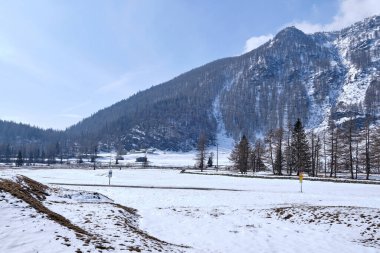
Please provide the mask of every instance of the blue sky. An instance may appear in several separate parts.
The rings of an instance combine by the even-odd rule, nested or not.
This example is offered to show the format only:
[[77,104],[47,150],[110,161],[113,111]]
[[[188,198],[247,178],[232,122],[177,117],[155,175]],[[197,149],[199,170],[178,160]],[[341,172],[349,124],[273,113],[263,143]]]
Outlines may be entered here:
[[106,107],[139,91],[168,80],[182,73],[216,59],[231,56],[239,55],[256,47],[270,38],[285,26],[294,25],[308,33],[324,30],[337,30],[370,15],[380,14],[380,0],[268,0],[264,1],[244,0],[170,0],[102,1],[92,0],[22,1],[0,1],[0,119],[27,123],[45,128],[63,129],[94,113],[100,109]]

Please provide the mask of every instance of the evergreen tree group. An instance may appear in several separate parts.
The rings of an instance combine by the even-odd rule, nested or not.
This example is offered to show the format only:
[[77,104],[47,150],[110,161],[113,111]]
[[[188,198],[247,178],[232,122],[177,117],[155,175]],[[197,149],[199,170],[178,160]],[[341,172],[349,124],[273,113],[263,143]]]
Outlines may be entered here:
[[337,177],[339,171],[348,175],[353,179],[358,178],[358,173],[365,174],[365,179],[369,179],[372,172],[380,173],[380,127],[370,127],[370,118],[367,117],[361,130],[356,126],[353,118],[341,125],[337,126],[331,121],[328,129],[324,131],[316,133],[312,130],[307,134],[300,119],[297,119],[293,126],[289,126],[287,132],[282,128],[275,129],[268,131],[264,138],[264,142],[258,139],[253,146],[249,142],[245,134],[235,145],[229,158],[233,163],[233,167],[241,173],[247,173],[250,169],[254,173],[258,171],[267,170],[271,171],[276,175],[293,175],[301,172],[305,172],[312,176]]

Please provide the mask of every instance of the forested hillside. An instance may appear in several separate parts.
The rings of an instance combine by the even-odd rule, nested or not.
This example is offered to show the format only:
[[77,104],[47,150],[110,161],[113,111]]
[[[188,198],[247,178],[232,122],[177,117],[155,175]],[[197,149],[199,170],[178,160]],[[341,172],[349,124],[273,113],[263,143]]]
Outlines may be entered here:
[[[288,126],[300,118],[307,128],[327,128],[331,120],[339,124],[354,116],[363,126],[363,118],[369,114],[377,118],[379,101],[380,17],[376,16],[355,24],[339,32],[319,33],[308,35],[293,27],[282,30],[270,41],[249,53],[236,57],[219,60],[188,72],[170,81],[144,91],[99,112],[70,128],[67,132],[82,139],[89,135],[104,142],[120,143],[128,148],[138,148],[155,147],[174,150],[188,150],[195,147],[197,138],[202,131],[206,134],[209,144],[215,144],[218,125],[223,124],[227,133],[236,140],[244,133],[250,140],[261,136],[271,129]],[[221,118],[217,119],[215,113],[221,113]],[[216,112],[215,107],[221,111]]]
[[10,163],[11,159],[17,156],[18,152],[22,153],[23,157],[27,157],[31,160],[43,159],[47,158],[52,159],[62,152],[61,151],[60,143],[68,145],[68,143],[63,132],[57,131],[50,129],[46,130],[24,124],[4,121],[0,119],[0,162]]

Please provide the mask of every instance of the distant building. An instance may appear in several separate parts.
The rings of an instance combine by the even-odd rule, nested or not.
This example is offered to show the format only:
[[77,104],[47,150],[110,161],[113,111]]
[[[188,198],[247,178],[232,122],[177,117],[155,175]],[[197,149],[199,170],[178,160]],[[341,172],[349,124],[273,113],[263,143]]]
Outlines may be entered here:
[[136,162],[140,162],[145,163],[147,162],[147,157],[138,157],[137,159],[136,157]]

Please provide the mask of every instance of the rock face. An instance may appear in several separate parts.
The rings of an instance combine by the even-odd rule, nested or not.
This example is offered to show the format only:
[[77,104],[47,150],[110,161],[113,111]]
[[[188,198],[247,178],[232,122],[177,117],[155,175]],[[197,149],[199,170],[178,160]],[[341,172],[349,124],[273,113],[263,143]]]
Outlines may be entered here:
[[380,90],[380,16],[375,16],[336,32],[306,34],[294,27],[286,28],[278,33],[274,38],[258,48],[241,56],[218,60],[187,72],[167,82],[138,93],[101,111],[71,127],[64,134],[65,138],[84,144],[88,140],[112,143],[115,146],[124,146],[128,149],[153,147],[174,150],[188,150],[195,147],[200,133],[204,132],[208,138],[209,144],[215,144],[224,134],[236,140],[243,133],[251,140],[271,129],[292,124],[299,118],[303,121],[307,128],[326,128],[331,121],[339,125],[351,117],[361,118],[368,114],[375,116],[379,114]]

